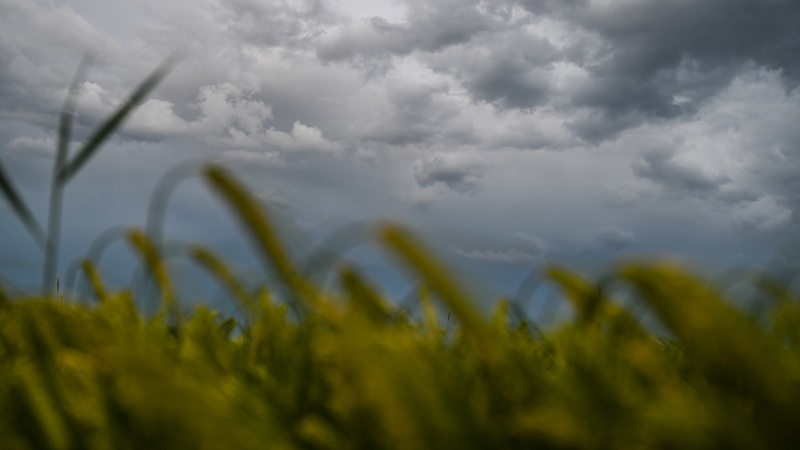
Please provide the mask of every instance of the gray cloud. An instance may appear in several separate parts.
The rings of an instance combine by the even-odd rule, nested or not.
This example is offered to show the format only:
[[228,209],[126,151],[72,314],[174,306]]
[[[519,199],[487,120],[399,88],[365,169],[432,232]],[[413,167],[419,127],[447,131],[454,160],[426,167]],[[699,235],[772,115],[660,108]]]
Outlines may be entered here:
[[590,245],[593,248],[619,250],[627,248],[631,246],[637,242],[636,236],[633,232],[616,227],[597,229],[592,234]]
[[549,82],[547,74],[542,71],[532,70],[516,59],[510,58],[486,66],[486,70],[481,71],[466,84],[476,95],[479,99],[499,102],[503,106],[507,107],[524,108],[533,107],[543,102],[548,98]]
[[482,8],[482,2],[475,0],[443,0],[431,2],[414,0],[408,2],[408,10],[404,23],[392,23],[380,16],[361,21],[356,21],[339,28],[320,44],[317,51],[318,56],[324,61],[335,61],[406,55],[417,50],[424,52],[436,52],[446,47],[470,41],[478,34],[493,27],[499,12],[496,8]]
[[695,193],[706,193],[720,190],[721,186],[731,181],[729,177],[710,168],[706,169],[696,164],[678,159],[674,150],[661,148],[650,150],[643,154],[643,160],[633,164],[633,172],[638,176],[645,177],[665,186],[675,189]]
[[442,97],[447,95],[447,87],[437,83],[407,83],[399,80],[392,85],[385,88],[385,96],[386,104],[377,116],[363,129],[362,136],[368,140],[391,145],[402,146],[427,142],[441,137],[445,134],[444,125],[448,120],[460,113]]
[[[155,0],[137,0],[136,7],[148,17],[163,17],[168,20],[154,20],[144,24],[138,24],[142,33],[139,37],[153,43],[164,44],[202,53],[218,50],[220,44],[246,44],[244,50],[259,48],[302,48],[323,32],[324,28],[340,19],[325,1],[317,0],[283,0],[268,2],[249,0],[234,0],[223,2],[202,1],[198,2],[175,1],[168,4]],[[202,29],[202,33],[190,33]]]
[[800,91],[786,92],[780,81],[780,73],[773,71],[757,70],[740,74],[732,82],[730,87],[698,110],[696,114],[704,119],[643,127],[639,133],[629,133],[627,145],[640,147],[639,158],[631,162],[631,169],[633,173],[675,194],[705,201],[717,208],[728,208],[731,212],[730,222],[736,230],[746,231],[772,229],[783,225],[800,210],[800,198],[797,194],[798,184],[796,174],[800,167],[800,133],[795,125],[800,113]]
[[[723,259],[728,256],[702,248],[701,239],[751,258],[793,224],[800,209],[800,108],[797,1],[709,0],[658,2],[415,0],[369,3],[370,13],[359,13],[357,2],[287,1],[138,0],[117,8],[98,1],[58,2],[0,0],[0,157],[38,213],[44,211],[58,112],[79,58],[87,49],[97,57],[79,100],[74,138],[76,146],[171,50],[182,50],[185,58],[71,186],[69,200],[76,219],[65,231],[77,254],[104,226],[142,219],[149,189],[167,168],[187,158],[221,161],[238,171],[255,190],[285,198],[285,214],[317,235],[353,220],[392,217],[429,230],[470,226],[486,239],[455,240],[451,231],[435,234],[443,248],[459,249],[462,258],[505,264],[567,256],[576,243],[591,241],[592,255],[612,255],[621,248],[668,249]],[[214,225],[195,233],[180,229],[202,221],[207,191],[175,198],[174,234],[229,244]],[[21,254],[25,230],[3,220],[0,250]],[[98,217],[86,224],[87,209]],[[91,209],[105,201],[108,210]]]
[[451,154],[437,154],[425,159],[414,161],[414,179],[420,187],[426,187],[438,184],[442,184],[451,190],[460,194],[475,194],[481,189],[481,181],[485,167],[482,161],[471,155]]
[[[705,0],[693,2],[621,2],[605,6],[586,1],[557,2],[543,1],[519,2],[531,15],[523,18],[506,16],[502,29],[490,32],[479,40],[466,40],[428,58],[432,67],[450,71],[478,101],[494,102],[504,108],[527,108],[557,104],[589,109],[572,122],[571,129],[590,142],[600,142],[650,118],[666,118],[693,114],[700,105],[726,88],[739,72],[754,64],[780,71],[788,89],[798,85],[800,64],[795,56],[800,50],[800,34],[795,26],[800,20],[800,6],[790,1],[759,2],[750,0],[725,1]],[[584,71],[586,79],[572,83],[565,99],[560,99],[552,81],[554,76],[552,63],[564,60]],[[549,20],[547,27],[555,25],[558,32],[539,36],[529,32],[542,26],[544,20]]]
[[766,196],[744,203],[733,212],[732,223],[735,228],[741,231],[770,231],[780,227],[789,223],[792,219],[793,214],[791,210],[779,204],[772,198]]
[[88,50],[112,46],[114,41],[105,40],[100,30],[68,7],[46,8],[37,3],[20,0],[3,0],[0,5],[3,12],[0,16],[0,93],[0,117],[12,117],[19,114],[25,114],[24,120],[47,126],[51,125],[50,116],[61,107],[69,81],[82,53]]
[[626,129],[635,127],[646,120],[641,114],[635,112],[631,112],[624,114],[614,114],[600,109],[590,108],[583,108],[575,111],[572,118],[568,120],[567,127],[574,133],[581,138],[592,143],[599,143],[617,137],[620,132]]
[[235,30],[235,34],[243,41],[254,45],[283,46],[290,44],[296,45],[309,41],[321,33],[324,25],[334,23],[336,19],[335,14],[330,8],[327,3],[321,0],[313,0],[266,2],[251,0],[233,0],[220,4],[231,13],[227,23]]
[[514,234],[515,238],[523,243],[523,246],[527,248],[530,252],[542,258],[545,254],[553,249],[553,245],[547,240],[541,237],[523,232],[518,232]]
[[800,50],[800,34],[796,25],[800,20],[800,5],[792,1],[763,2],[750,0],[723,1],[719,0],[706,0],[694,2],[622,2],[605,6],[586,3],[580,7],[566,6],[556,12],[550,7],[551,13],[587,31],[595,33],[607,45],[581,64],[589,70],[593,82],[578,91],[574,103],[596,107],[614,114],[627,114],[632,110],[651,116],[670,117],[685,113],[726,87],[743,66],[753,63],[781,71],[788,86],[796,86],[800,76],[800,63],[795,56]]
[[554,89],[551,85],[552,71],[552,63],[561,58],[558,52],[551,42],[546,38],[530,33],[519,27],[513,26],[507,30],[499,31],[476,42],[459,46],[427,58],[431,67],[450,73],[467,88],[475,100],[494,103],[503,108],[532,108],[546,103],[551,100],[549,96]]

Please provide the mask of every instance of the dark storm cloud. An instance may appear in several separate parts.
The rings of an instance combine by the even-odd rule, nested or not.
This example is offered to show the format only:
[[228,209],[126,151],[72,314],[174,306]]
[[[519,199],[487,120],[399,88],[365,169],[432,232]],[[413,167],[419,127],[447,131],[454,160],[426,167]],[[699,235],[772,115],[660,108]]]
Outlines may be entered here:
[[800,81],[800,18],[800,3],[789,0],[764,1],[750,0],[703,0],[697,1],[658,2],[642,1],[601,3],[575,2],[559,4],[539,1],[523,3],[532,13],[547,14],[569,23],[586,32],[593,33],[602,44],[599,50],[574,61],[589,71],[591,81],[576,91],[573,99],[574,105],[593,107],[603,111],[611,119],[605,132],[598,132],[598,127],[591,128],[585,137],[591,139],[609,137],[626,124],[616,121],[616,116],[629,116],[633,111],[645,117],[670,117],[693,112],[696,106],[725,88],[735,76],[750,63],[781,71],[787,87],[794,88]]
[[[571,129],[586,140],[596,142],[612,138],[621,131],[653,118],[667,118],[694,114],[699,106],[727,87],[738,74],[754,65],[781,71],[787,89],[798,85],[800,77],[800,4],[794,1],[702,0],[671,2],[596,2],[580,1],[562,2],[536,1],[520,2],[529,15],[489,13],[476,2],[461,2],[456,10],[447,2],[430,2],[427,8],[413,7],[407,23],[396,25],[374,18],[369,26],[355,27],[321,49],[319,54],[325,59],[345,59],[360,55],[402,55],[418,50],[429,67],[454,76],[470,93],[475,100],[490,102],[502,108],[532,108],[551,105],[588,109],[583,120],[573,121]],[[567,88],[566,99],[560,101],[552,80],[556,74],[552,65],[558,61],[571,63],[585,71],[587,79]],[[558,38],[530,33],[530,25],[551,19],[567,30],[564,42],[556,43]],[[451,32],[453,38],[443,39],[452,22],[442,19],[442,13],[452,17],[469,17]]]
[[448,1],[412,2],[405,22],[397,24],[378,17],[341,27],[328,38],[319,40],[317,55],[324,61],[345,60],[353,62],[359,67],[364,67],[363,60],[404,56],[417,51],[427,66],[438,72],[450,74],[472,94],[475,100],[495,103],[504,108],[529,108],[545,103],[551,90],[547,65],[562,58],[547,39],[527,33],[522,27],[529,21],[513,17],[509,4],[473,1]]
[[478,99],[499,102],[503,107],[522,108],[534,107],[548,99],[548,77],[544,74],[530,71],[523,62],[513,58],[509,58],[488,66],[473,77],[466,84]]
[[633,127],[642,123],[645,119],[642,115],[636,112],[631,112],[624,114],[617,114],[607,111],[599,109],[583,109],[576,112],[566,123],[567,128],[581,138],[592,143],[598,143],[615,137],[621,131]]
[[482,38],[480,42],[451,49],[441,55],[433,55],[429,57],[431,67],[451,74],[467,88],[475,100],[489,102],[504,108],[531,108],[549,102],[552,90],[551,83],[551,64],[561,58],[556,48],[545,38],[528,33],[520,29],[513,28]]
[[[413,51],[431,70],[452,76],[477,102],[487,102],[503,109],[558,108],[572,117],[566,121],[569,129],[583,139],[594,143],[614,138],[622,131],[654,118],[663,119],[694,114],[703,103],[726,88],[741,71],[760,66],[781,71],[786,87],[796,86],[800,76],[800,28],[800,4],[791,1],[715,0],[668,2],[613,2],[606,4],[584,1],[555,2],[551,1],[493,2],[440,0],[408,3],[405,21],[395,23],[379,17],[332,26],[314,40],[317,56],[324,61],[351,61],[358,68],[385,72],[392,57],[408,57]],[[557,87],[558,63],[567,63],[585,72],[583,80]],[[535,28],[547,19],[561,27],[561,37]],[[411,133],[422,139],[425,134]],[[524,12],[513,9],[517,4]]]
[[640,80],[657,75],[661,69],[677,69],[683,60],[700,63],[702,70],[752,60],[771,69],[784,69],[788,78],[793,79],[799,75],[800,64],[794,56],[800,47],[800,31],[796,25],[800,16],[800,4],[792,0],[703,0],[697,1],[655,2],[645,1],[620,2],[572,10],[566,13],[566,17],[607,39],[613,46],[609,62]]

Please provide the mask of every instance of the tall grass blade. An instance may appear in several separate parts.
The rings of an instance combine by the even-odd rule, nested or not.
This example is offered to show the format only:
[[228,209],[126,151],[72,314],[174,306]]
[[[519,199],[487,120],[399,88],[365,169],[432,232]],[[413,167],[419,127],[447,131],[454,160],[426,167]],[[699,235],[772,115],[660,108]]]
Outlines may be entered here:
[[384,323],[390,318],[391,312],[389,307],[386,303],[377,289],[373,286],[358,272],[356,268],[350,265],[345,265],[339,270],[339,274],[343,288],[348,294],[349,303],[348,305],[350,309],[369,318],[374,323]]
[[490,320],[491,327],[505,336],[507,336],[511,329],[509,312],[511,307],[511,303],[510,300],[503,298],[496,303],[494,311],[492,313]]
[[66,450],[72,447],[70,440],[70,433],[64,419],[55,406],[58,398],[49,391],[46,376],[32,363],[28,362],[27,364],[19,364],[14,368],[17,384],[14,388],[19,392],[22,400],[22,408],[17,409],[39,430],[41,442],[39,442],[42,447],[57,450]]
[[190,250],[191,258],[217,279],[228,291],[231,295],[239,304],[242,309],[251,317],[257,312],[257,305],[256,301],[250,294],[245,286],[232,272],[224,261],[210,250],[201,246],[191,246]]
[[96,130],[68,164],[59,172],[58,179],[61,184],[66,184],[97,151],[102,144],[122,125],[124,121],[142,101],[163,79],[170,71],[177,61],[175,56],[168,58],[153,71],[137,88],[119,108]]
[[620,269],[620,277],[631,285],[638,294],[655,312],[659,318],[677,337],[690,360],[708,377],[720,385],[739,393],[745,393],[780,410],[798,412],[794,402],[788,400],[800,393],[800,389],[789,381],[785,370],[774,370],[781,366],[780,357],[771,350],[766,334],[756,326],[753,320],[727,303],[716,290],[677,267],[666,264],[648,266],[641,264],[629,264]]
[[443,302],[448,309],[454,314],[462,324],[465,330],[479,342],[488,343],[489,333],[489,328],[475,308],[474,303],[455,281],[454,277],[447,273],[442,264],[435,260],[423,247],[411,233],[398,225],[386,224],[379,228],[378,235],[382,244],[387,247],[408,271],[420,277]]
[[57,176],[63,168],[69,156],[69,144],[71,140],[72,132],[72,125],[78,96],[80,92],[81,83],[86,79],[88,71],[93,61],[89,55],[83,57],[77,69],[69,88],[68,93],[60,114],[58,142],[55,163],[55,168],[52,181],[56,181]]
[[81,266],[89,282],[95,296],[98,300],[101,303],[105,302],[108,296],[107,291],[100,275],[96,268],[89,259],[85,259],[81,262]]
[[163,313],[173,313],[178,321],[180,321],[180,313],[165,262],[161,256],[159,250],[152,244],[144,233],[138,230],[130,230],[127,236],[129,242],[137,252],[143,259],[147,268],[150,272],[152,277],[155,281],[161,293],[161,306],[160,311]]
[[259,249],[261,254],[265,259],[265,263],[272,266],[294,300],[307,301],[317,304],[317,295],[313,288],[300,274],[295,268],[268,219],[260,203],[248,193],[247,189],[241,184],[226,170],[214,165],[210,165],[205,168],[204,174],[207,180],[238,218]]
[[367,224],[359,221],[351,223],[331,233],[323,238],[316,246],[301,266],[304,277],[312,279],[316,274],[323,273],[327,273],[344,254],[353,249],[369,241],[369,228]]
[[572,304],[576,311],[579,318],[582,322],[591,322],[602,301],[602,296],[597,287],[573,272],[562,267],[552,266],[545,269],[545,276],[558,284],[563,290],[567,298]]
[[613,280],[612,278],[605,278],[595,283],[589,281],[572,271],[562,267],[552,266],[545,270],[545,275],[560,286],[567,298],[571,302],[577,313],[578,322],[585,325],[606,327],[607,331],[620,336],[630,337],[634,336],[641,337],[647,335],[640,323],[630,311],[613,302],[607,297],[606,290]]
[[46,236],[42,228],[36,220],[14,186],[11,180],[0,161],[0,190],[6,198],[18,218],[24,225],[41,249],[45,250],[47,240]]
[[422,322],[428,331],[431,332],[440,329],[439,318],[438,320],[437,312],[430,295],[429,289],[425,284],[420,284],[417,288],[420,308],[422,312]]
[[[122,226],[116,226],[106,230],[99,234],[91,244],[83,259],[89,260],[95,267],[99,266],[104,253],[109,246],[116,242],[125,242],[127,238],[128,227]],[[78,270],[82,265],[82,260],[72,261],[65,274],[65,290],[75,296],[81,291],[80,279],[78,279]]]
[[63,189],[64,185],[58,181],[59,175],[65,165],[69,155],[69,144],[71,139],[74,114],[81,83],[85,78],[91,63],[90,57],[84,55],[70,85],[66,99],[61,111],[59,125],[58,143],[51,180],[51,187],[49,201],[47,241],[45,252],[42,289],[44,294],[52,293],[53,283],[56,276],[56,272],[60,239],[60,229],[62,209]]

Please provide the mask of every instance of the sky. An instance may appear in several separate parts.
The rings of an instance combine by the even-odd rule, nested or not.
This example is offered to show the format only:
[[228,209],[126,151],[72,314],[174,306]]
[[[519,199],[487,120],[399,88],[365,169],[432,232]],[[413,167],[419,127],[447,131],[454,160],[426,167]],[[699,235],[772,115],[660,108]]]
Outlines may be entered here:
[[[40,221],[45,223],[59,112],[82,55],[92,54],[94,61],[82,86],[76,109],[73,149],[165,58],[178,51],[182,59],[115,136],[66,187],[60,276],[106,231],[119,226],[144,226],[149,199],[160,179],[178,167],[212,161],[235,172],[263,202],[299,262],[313,252],[319,242],[349,224],[394,220],[415,229],[463,278],[489,297],[513,294],[524,278],[545,263],[560,262],[591,272],[628,257],[673,257],[712,272],[734,267],[795,264],[800,186],[800,6],[796,0],[379,0],[192,0],[70,1],[0,0],[0,160]],[[198,176],[187,176],[173,190],[165,220],[166,240],[204,243],[224,254],[243,275],[259,279],[258,263],[232,217]],[[20,289],[37,289],[43,255],[5,202],[0,202],[0,277]],[[369,240],[347,254],[396,298],[413,286]],[[126,245],[113,243],[102,256],[101,273],[124,284],[137,266]],[[177,259],[172,268],[191,296],[209,287],[195,270]]]

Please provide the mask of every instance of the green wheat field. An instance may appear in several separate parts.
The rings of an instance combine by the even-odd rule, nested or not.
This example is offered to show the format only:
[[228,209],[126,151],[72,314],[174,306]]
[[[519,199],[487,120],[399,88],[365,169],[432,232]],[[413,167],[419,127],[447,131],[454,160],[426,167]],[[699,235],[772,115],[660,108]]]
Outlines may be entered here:
[[16,215],[42,249],[45,260],[42,295],[10,295],[11,289],[0,290],[0,449],[403,449],[530,448],[553,449],[736,449],[793,448],[800,438],[800,299],[787,288],[764,275],[742,275],[738,281],[757,291],[758,308],[743,311],[722,287],[676,264],[648,261],[628,262],[609,267],[603,279],[590,280],[567,268],[554,266],[542,270],[541,279],[557,288],[573,312],[568,320],[542,328],[519,311],[514,299],[498,299],[490,315],[476,307],[488,300],[474,298],[413,232],[394,223],[373,226],[370,237],[419,284],[417,315],[397,307],[354,266],[342,264],[330,269],[339,282],[334,291],[313,283],[289,256],[269,222],[269,213],[230,172],[212,164],[201,170],[205,181],[240,223],[250,242],[275,274],[276,283],[251,290],[215,253],[199,244],[189,247],[190,258],[226,289],[243,314],[235,319],[201,305],[190,309],[177,300],[161,248],[151,234],[133,228],[124,235],[160,296],[157,313],[144,314],[131,289],[109,290],[89,258],[80,268],[93,293],[88,299],[65,298],[55,272],[63,188],[169,70],[170,61],[158,68],[70,159],[71,114],[84,68],[80,70],[63,110],[46,229],[40,225],[0,164],[0,189]]

